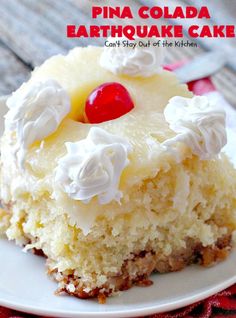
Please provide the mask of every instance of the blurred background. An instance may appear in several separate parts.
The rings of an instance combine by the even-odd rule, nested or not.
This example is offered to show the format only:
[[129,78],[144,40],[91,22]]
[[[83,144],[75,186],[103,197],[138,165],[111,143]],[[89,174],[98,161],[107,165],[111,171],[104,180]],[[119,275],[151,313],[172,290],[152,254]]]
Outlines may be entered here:
[[[125,23],[130,24],[131,20],[102,20],[102,18],[95,20],[91,20],[91,7],[94,5],[104,5],[115,6],[130,5],[135,12],[140,5],[145,5],[152,6],[156,5],[174,7],[178,5],[184,6],[189,5],[199,6],[207,5],[213,19],[194,22],[193,20],[180,20],[158,21],[159,24],[164,24],[177,23],[183,24],[185,32],[190,24],[236,24],[236,0],[161,0],[142,0],[144,1],[132,0],[127,1],[121,0],[43,0],[0,0],[0,72],[1,76],[0,85],[0,95],[8,94],[14,90],[30,76],[30,71],[36,66],[41,64],[44,60],[53,55],[60,53],[64,54],[70,49],[76,46],[84,46],[90,44],[96,44],[103,45],[105,39],[70,39],[66,38],[66,25],[69,24],[117,24]],[[222,50],[228,57],[226,65],[219,70],[212,78],[217,88],[236,109],[236,38],[230,39],[205,39],[193,40],[198,44],[198,48],[176,48],[168,49],[166,56],[166,64],[193,58],[209,50],[215,52]],[[145,21],[138,21],[137,16],[132,23],[137,24],[143,24]],[[156,24],[157,20],[154,21],[150,19],[148,24]]]

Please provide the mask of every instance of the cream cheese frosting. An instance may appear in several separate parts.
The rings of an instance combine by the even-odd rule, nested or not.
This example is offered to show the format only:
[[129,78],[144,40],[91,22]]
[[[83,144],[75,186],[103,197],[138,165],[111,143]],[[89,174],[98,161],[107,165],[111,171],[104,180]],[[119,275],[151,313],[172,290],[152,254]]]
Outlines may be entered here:
[[[102,67],[115,74],[122,75],[122,74],[127,75],[134,77],[140,76],[147,77],[160,73],[162,70],[161,66],[163,62],[164,58],[164,47],[153,47],[152,43],[153,39],[149,39],[150,43],[150,47],[141,47],[138,45],[138,41],[136,38],[136,46],[134,49],[132,48],[121,46],[104,47],[103,52],[100,59],[100,64]],[[121,42],[125,40],[125,38],[115,38],[109,37],[107,41],[113,43],[120,39]]]
[[195,96],[192,98],[185,98],[177,96],[170,99],[170,100],[164,111],[165,120],[169,123],[170,128],[178,134],[174,137],[165,141],[162,145],[170,149],[176,145],[176,143],[180,142],[184,143],[191,148],[193,153],[204,160],[214,158],[221,150],[227,142],[226,128],[225,126],[226,116],[225,111],[215,104],[209,101],[209,99],[205,96]]
[[24,160],[28,147],[36,141],[40,141],[51,134],[56,131],[62,120],[70,111],[70,98],[66,91],[54,80],[48,80],[43,82],[39,82],[29,85],[24,84],[15,92],[9,97],[6,103],[9,110],[5,117],[5,131],[11,132],[15,140],[15,144],[13,145],[14,151],[18,162],[21,167],[23,166]]
[[125,139],[109,133],[103,129],[98,127],[92,127],[89,132],[86,138],[77,142],[68,142],[65,144],[67,149],[67,154],[59,160],[56,170],[55,180],[60,184],[64,192],[68,194],[68,196],[75,200],[79,200],[87,204],[93,197],[97,196],[100,204],[106,204],[113,200],[120,202],[123,193],[119,190],[119,184],[121,175],[124,169],[129,164],[128,155],[131,150],[131,147]]

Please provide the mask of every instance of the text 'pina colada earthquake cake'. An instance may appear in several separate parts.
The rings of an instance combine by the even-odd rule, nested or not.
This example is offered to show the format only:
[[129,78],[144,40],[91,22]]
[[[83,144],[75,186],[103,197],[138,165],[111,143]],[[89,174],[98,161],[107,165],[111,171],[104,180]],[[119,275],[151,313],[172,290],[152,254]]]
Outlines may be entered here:
[[5,131],[1,141],[1,162],[0,185],[1,202],[4,208],[0,215],[1,232],[26,250],[32,250],[45,254],[48,273],[58,282],[58,293],[65,292],[80,298],[98,297],[101,302],[108,296],[136,285],[150,285],[150,273],[177,271],[192,263],[208,266],[226,258],[231,248],[236,224],[236,171],[221,150],[226,143],[225,112],[202,96],[193,96],[186,85],[180,84],[173,73],[163,70],[163,50],[154,47],[133,49],[109,47],[91,47],[75,48],[66,56],[56,55],[34,70],[30,79],[8,98],[7,103],[9,110],[5,117]]

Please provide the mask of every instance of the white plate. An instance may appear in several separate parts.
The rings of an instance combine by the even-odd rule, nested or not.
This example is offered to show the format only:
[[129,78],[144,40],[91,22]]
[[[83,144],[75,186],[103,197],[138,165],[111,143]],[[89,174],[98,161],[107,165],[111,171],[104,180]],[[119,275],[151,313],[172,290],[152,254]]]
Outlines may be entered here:
[[[148,288],[135,287],[126,292],[116,297],[109,298],[106,304],[102,305],[98,304],[96,300],[82,300],[67,296],[55,296],[56,283],[50,280],[45,273],[44,258],[30,254],[23,253],[20,248],[4,239],[0,239],[0,249],[1,253],[0,266],[0,305],[29,313],[45,315],[55,317],[81,317],[85,318],[94,317],[136,317],[149,314],[172,310],[192,303],[205,298],[217,292],[222,290],[236,282],[236,250],[233,251],[228,259],[214,267],[210,268],[203,268],[199,266],[191,266],[178,273],[158,274],[152,276],[154,284]],[[5,111],[4,102],[0,97],[0,134],[2,131],[2,119]],[[232,146],[236,142],[232,138]]]
[[236,251],[233,252],[227,260],[214,267],[208,268],[203,268],[199,266],[192,266],[187,268],[180,272],[164,274],[156,274],[152,276],[154,283],[151,287],[135,287],[127,291],[116,297],[109,298],[105,305],[98,304],[96,300],[82,300],[67,296],[55,296],[56,283],[50,280],[45,273],[45,258],[28,253],[23,253],[19,247],[15,246],[13,242],[8,242],[4,239],[0,239],[1,262],[0,263],[0,304],[7,307],[31,313],[57,317],[81,317],[85,318],[92,317],[135,317],[175,309],[205,298],[227,287],[236,282]]

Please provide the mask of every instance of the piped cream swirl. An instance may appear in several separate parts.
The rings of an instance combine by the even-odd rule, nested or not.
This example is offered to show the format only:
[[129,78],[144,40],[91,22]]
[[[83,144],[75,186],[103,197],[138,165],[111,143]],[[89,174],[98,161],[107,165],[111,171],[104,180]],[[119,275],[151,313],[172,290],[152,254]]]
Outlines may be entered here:
[[42,140],[46,137],[55,132],[62,120],[70,111],[70,99],[66,91],[54,80],[48,80],[43,82],[38,82],[31,84],[24,84],[8,98],[7,103],[9,110],[5,117],[5,131],[11,132],[15,137],[14,152],[16,155],[18,163],[22,167],[24,163],[24,160],[28,147],[36,141]]
[[185,98],[177,96],[170,99],[170,100],[164,111],[165,120],[169,123],[171,129],[178,134],[173,138],[166,140],[162,145],[169,148],[175,146],[177,142],[182,142],[192,149],[192,152],[197,155],[202,159],[210,159],[215,157],[221,150],[227,141],[226,129],[225,124],[226,116],[224,110],[215,104],[211,103],[206,96],[196,96],[192,98]]
[[56,170],[55,181],[59,183],[64,192],[68,194],[68,196],[75,200],[79,200],[87,204],[93,197],[97,196],[100,204],[106,204],[113,200],[114,200],[119,202],[122,196],[122,192],[119,189],[120,178],[123,170],[129,163],[128,154],[131,150],[131,146],[129,144],[124,138],[110,134],[102,128],[92,127],[89,132],[86,138],[77,142],[67,142],[66,144],[67,154],[59,160]]
[[[136,48],[124,47],[122,46],[104,47],[104,49],[100,59],[100,64],[102,67],[115,74],[122,75],[122,74],[127,75],[134,77],[140,76],[147,77],[160,73],[162,70],[161,66],[163,62],[164,58],[164,47],[153,47],[152,43],[153,41],[152,39],[148,39],[151,43],[150,47],[140,47],[138,43],[142,39],[137,39],[131,42],[136,44]],[[109,37],[107,41],[110,43],[113,43],[118,40],[123,41],[128,39],[124,38],[115,38]],[[146,39],[141,41],[144,42],[148,40]]]

